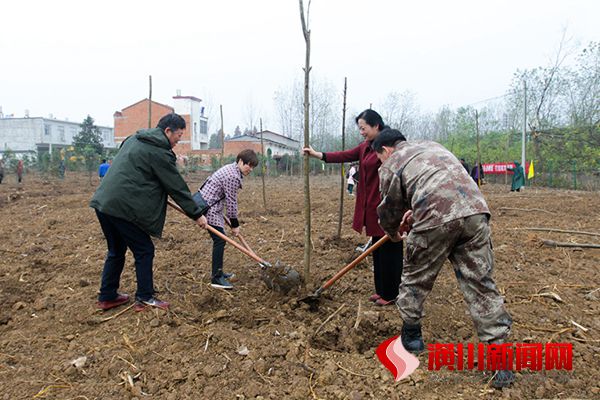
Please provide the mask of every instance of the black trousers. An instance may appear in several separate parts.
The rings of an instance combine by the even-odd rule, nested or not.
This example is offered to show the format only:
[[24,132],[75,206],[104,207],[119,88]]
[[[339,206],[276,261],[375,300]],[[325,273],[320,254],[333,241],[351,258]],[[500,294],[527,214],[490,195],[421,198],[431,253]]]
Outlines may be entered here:
[[108,249],[102,274],[102,279],[98,301],[111,301],[117,297],[121,274],[124,267],[127,248],[131,249],[134,256],[137,282],[137,290],[135,296],[137,300],[148,300],[154,295],[153,278],[153,261],[155,249],[150,236],[141,229],[132,223],[122,219],[108,215],[96,210],[96,214],[107,242]]
[[[398,295],[403,266],[403,245],[402,241],[398,242],[393,242],[389,240],[373,252],[375,292],[385,300],[394,300]],[[375,236],[371,238],[374,245],[381,237]]]
[[[209,231],[211,237],[213,241],[212,258],[212,278],[220,277],[223,273],[223,262],[224,250],[226,242],[218,236]],[[224,228],[217,226],[209,225],[219,231],[220,233],[225,234]]]

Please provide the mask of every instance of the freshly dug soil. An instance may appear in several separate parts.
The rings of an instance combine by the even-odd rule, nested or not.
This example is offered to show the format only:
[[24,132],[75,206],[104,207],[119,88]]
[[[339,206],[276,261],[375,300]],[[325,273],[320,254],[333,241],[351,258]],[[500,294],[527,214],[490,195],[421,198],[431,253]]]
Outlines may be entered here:
[[[62,181],[28,175],[22,185],[5,182],[0,187],[0,399],[306,399],[363,399],[600,398],[600,249],[552,248],[541,246],[541,238],[563,242],[600,243],[600,237],[561,233],[515,230],[524,227],[541,227],[600,232],[600,197],[597,193],[531,189],[519,194],[509,192],[506,186],[485,185],[483,191],[493,212],[492,227],[496,261],[495,278],[514,320],[513,342],[573,342],[573,371],[518,372],[516,383],[509,389],[495,390],[488,387],[489,376],[476,371],[428,371],[428,354],[420,355],[421,366],[409,378],[396,383],[374,354],[381,341],[399,334],[401,320],[396,307],[376,307],[366,299],[374,292],[370,257],[324,292],[315,311],[297,299],[312,292],[357,255],[355,248],[367,240],[350,229],[354,197],[345,197],[342,238],[336,239],[339,177],[311,177],[313,240],[311,278],[304,289],[286,291],[272,290],[265,285],[258,264],[230,246],[226,247],[225,270],[236,274],[232,292],[209,287],[212,242],[209,235],[179,213],[169,209],[163,238],[156,241],[154,278],[159,297],[172,303],[170,312],[152,309],[137,313],[125,306],[105,312],[95,310],[95,303],[106,246],[96,216],[87,204],[95,188],[85,175],[70,174]],[[304,230],[302,182],[300,178],[267,178],[267,210],[263,209],[261,178],[246,178],[240,197],[241,231],[256,253],[274,265],[277,261],[302,273]],[[476,343],[475,331],[450,266],[444,267],[425,306],[424,337],[426,343]],[[133,257],[129,252],[120,290],[131,295],[136,291]],[[202,174],[185,177],[193,189],[204,180]]]

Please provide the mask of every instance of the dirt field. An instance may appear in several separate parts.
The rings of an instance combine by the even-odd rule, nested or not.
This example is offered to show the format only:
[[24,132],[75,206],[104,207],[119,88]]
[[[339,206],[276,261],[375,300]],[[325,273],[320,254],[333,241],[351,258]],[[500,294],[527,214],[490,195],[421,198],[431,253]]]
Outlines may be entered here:
[[[373,288],[370,260],[361,264],[324,293],[317,312],[297,301],[299,294],[281,295],[265,288],[258,265],[228,245],[225,256],[225,270],[236,273],[235,288],[231,293],[209,287],[211,241],[208,235],[176,212],[169,210],[163,240],[156,240],[155,283],[160,297],[172,303],[171,312],[148,310],[138,313],[124,307],[102,313],[94,309],[106,244],[88,202],[95,187],[89,185],[86,176],[68,176],[65,181],[47,181],[28,174],[23,185],[17,186],[10,175],[0,187],[0,398],[5,399],[282,399],[365,399],[600,398],[600,249],[552,248],[541,246],[541,238],[563,242],[600,243],[600,237],[550,232],[518,231],[513,228],[543,227],[600,232],[600,194],[591,192],[533,190],[511,195],[504,186],[486,185],[483,190],[493,213],[492,226],[496,260],[495,278],[514,319],[513,342],[573,342],[573,371],[519,372],[515,386],[501,391],[487,387],[490,376],[474,371],[427,371],[428,354],[420,355],[421,366],[411,377],[397,383],[376,358],[375,349],[380,342],[399,333],[401,321],[396,307],[379,308],[366,301]],[[302,182],[294,177],[268,180],[269,211],[263,211],[260,178],[248,178],[240,197],[242,232],[258,254],[273,262],[278,259],[301,270],[303,249]],[[354,198],[346,196],[343,234],[340,240],[333,239],[337,226],[338,178],[319,177],[312,180],[314,246],[311,291],[359,254],[353,250],[366,239],[350,230]],[[478,341],[451,269],[445,265],[426,304],[424,336],[427,343],[465,343]],[[121,290],[132,295],[136,289],[132,257],[129,253]],[[200,175],[186,178],[193,188],[204,178]],[[531,211],[505,210],[501,207],[536,209]],[[338,312],[322,327],[323,322],[339,308]]]

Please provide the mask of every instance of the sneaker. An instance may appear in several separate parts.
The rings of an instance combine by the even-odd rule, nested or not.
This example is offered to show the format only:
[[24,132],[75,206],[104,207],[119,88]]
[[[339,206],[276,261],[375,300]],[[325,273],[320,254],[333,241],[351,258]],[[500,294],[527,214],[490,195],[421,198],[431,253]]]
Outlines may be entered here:
[[219,276],[212,279],[211,284],[211,286],[215,288],[228,289],[233,289],[233,285],[223,276]]
[[493,377],[491,386],[497,389],[501,389],[510,386],[515,380],[515,376],[512,370],[498,370]]
[[138,299],[134,307],[135,311],[138,312],[142,311],[147,307],[145,306],[155,307],[164,310],[168,310],[170,306],[171,305],[167,302],[160,300],[155,297],[151,297],[150,299],[146,300],[140,300]]
[[98,301],[96,306],[100,309],[105,311],[119,306],[128,302],[129,302],[129,296],[126,294],[118,294],[116,298],[114,300],[106,301]]
[[401,341],[404,348],[408,351],[414,354],[418,354],[422,352],[425,348],[424,343],[422,337],[421,328],[420,324],[411,325],[411,324],[404,323],[402,327],[401,334]]
[[378,299],[374,302],[376,306],[384,306],[393,305],[395,304],[395,300],[390,300],[388,301],[380,297],[379,299]]
[[370,296],[368,300],[372,302],[376,302],[377,300],[381,299],[381,295],[380,297],[378,294],[374,294]]
[[228,280],[236,277],[235,273],[224,273],[223,271],[223,277]]
[[362,253],[364,253],[372,244],[372,238],[368,238],[370,239],[362,246],[360,246],[356,247],[355,251]]

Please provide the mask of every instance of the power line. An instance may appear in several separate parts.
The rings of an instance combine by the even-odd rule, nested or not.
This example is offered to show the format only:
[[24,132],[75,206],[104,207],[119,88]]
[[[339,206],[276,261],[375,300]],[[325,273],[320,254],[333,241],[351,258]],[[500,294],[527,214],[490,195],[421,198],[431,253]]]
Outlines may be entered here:
[[461,107],[468,107],[485,102],[487,102],[493,100],[504,98],[513,95],[510,93],[506,93],[506,94],[493,97],[477,101],[463,106]]

